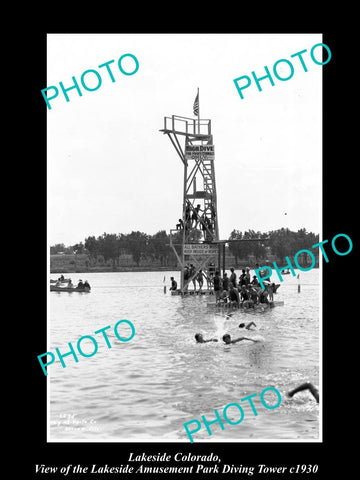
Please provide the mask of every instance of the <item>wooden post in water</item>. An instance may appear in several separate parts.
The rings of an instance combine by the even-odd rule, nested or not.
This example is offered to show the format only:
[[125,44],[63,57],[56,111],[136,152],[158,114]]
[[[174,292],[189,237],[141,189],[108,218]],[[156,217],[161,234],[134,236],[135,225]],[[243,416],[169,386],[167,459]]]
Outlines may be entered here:
[[299,294],[301,290],[300,281],[300,274],[297,275],[298,281],[298,292]]

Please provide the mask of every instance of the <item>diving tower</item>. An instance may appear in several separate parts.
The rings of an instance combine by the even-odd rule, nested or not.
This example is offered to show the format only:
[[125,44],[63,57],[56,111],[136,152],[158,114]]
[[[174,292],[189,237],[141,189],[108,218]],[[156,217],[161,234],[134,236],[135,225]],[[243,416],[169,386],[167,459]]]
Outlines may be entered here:
[[[170,244],[176,256],[181,268],[181,279],[179,293],[183,294],[187,292],[189,287],[202,271],[204,284],[204,293],[212,291],[209,287],[214,273],[216,263],[220,268],[220,251],[216,188],[214,163],[215,155],[210,119],[191,118],[174,115],[170,117],[164,117],[164,127],[160,131],[167,135],[184,166],[183,179],[183,194],[182,217],[176,229],[170,229]],[[189,265],[193,266],[188,277]]]

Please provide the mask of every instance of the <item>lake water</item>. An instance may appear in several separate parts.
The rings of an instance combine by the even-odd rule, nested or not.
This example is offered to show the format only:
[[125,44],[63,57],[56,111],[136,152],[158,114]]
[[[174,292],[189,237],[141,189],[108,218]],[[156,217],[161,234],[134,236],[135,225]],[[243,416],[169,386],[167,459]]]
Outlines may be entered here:
[[[170,276],[174,276],[179,285],[179,272],[135,272],[70,274],[74,284],[80,278],[88,280],[92,287],[91,293],[48,293],[48,350],[54,352],[57,346],[62,354],[69,351],[68,341],[74,346],[81,336],[90,335],[98,340],[98,352],[87,359],[78,354],[78,363],[70,356],[64,357],[65,369],[58,360],[48,368],[48,441],[117,442],[190,442],[182,424],[205,415],[209,422],[215,419],[215,408],[222,417],[223,408],[230,403],[242,404],[245,418],[239,425],[232,425],[223,421],[224,431],[218,423],[211,425],[211,437],[204,426],[194,436],[194,442],[251,441],[321,441],[321,408],[307,390],[289,399],[284,394],[306,380],[319,385],[321,373],[320,271],[315,269],[308,272],[300,272],[301,292],[297,291],[298,279],[289,275],[285,277],[274,300],[284,300],[284,306],[261,312],[235,311],[231,318],[226,318],[226,312],[212,310],[206,305],[214,296],[171,296],[169,292]],[[282,402],[276,409],[265,409],[260,402],[260,393],[270,385],[281,392]],[[116,339],[113,328],[120,319],[127,319],[135,326],[136,334],[128,343]],[[234,337],[245,335],[262,341],[255,343],[247,340],[227,346],[220,339],[226,331]],[[196,344],[194,336],[199,331],[207,338],[217,336],[220,341],[216,343]],[[245,332],[237,326],[244,321],[255,321],[256,329]],[[258,416],[254,415],[248,402],[240,399],[257,392],[253,400]],[[103,335],[93,333],[106,326],[112,348],[108,348]],[[94,347],[91,340],[83,340],[82,349],[90,354]],[[234,423],[240,416],[232,406],[227,415]],[[119,327],[119,334],[128,337],[132,331],[124,324]],[[271,391],[265,398],[271,404]],[[167,294],[162,290],[167,285]]]

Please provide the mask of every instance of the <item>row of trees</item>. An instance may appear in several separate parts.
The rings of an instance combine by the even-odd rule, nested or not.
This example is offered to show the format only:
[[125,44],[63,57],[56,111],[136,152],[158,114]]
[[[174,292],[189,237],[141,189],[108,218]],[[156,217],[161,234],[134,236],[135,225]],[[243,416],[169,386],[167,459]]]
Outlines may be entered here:
[[[174,263],[175,256],[170,246],[170,236],[164,229],[153,235],[149,235],[135,230],[129,234],[104,234],[98,237],[92,236],[87,237],[83,243],[81,242],[70,247],[66,247],[62,244],[53,245],[50,249],[50,254],[67,253],[87,254],[91,263],[95,264],[101,255],[107,263],[110,259],[114,266],[119,265],[119,259],[123,254],[131,255],[138,266],[142,259],[155,260],[160,262],[161,266],[167,266]],[[235,258],[235,264],[238,258],[245,259],[251,256],[258,260],[265,259],[271,254],[281,260],[288,256],[292,256],[301,249],[311,249],[311,246],[319,241],[319,235],[309,232],[304,228],[296,232],[283,228],[265,233],[258,231],[250,230],[243,232],[234,229],[229,236],[229,240],[249,240],[260,239],[260,241],[229,242],[229,251]]]
[[[264,233],[259,231],[249,230],[244,233],[238,230],[233,230],[230,235],[229,239],[234,240],[249,240],[245,242],[233,243],[229,243],[229,250],[234,255],[235,259],[240,258],[245,258],[251,255],[258,259],[262,258],[265,259],[270,253],[282,261],[287,256],[291,257],[296,254],[299,250],[306,249],[311,250],[311,246],[319,242],[319,235],[312,232],[307,232],[305,228],[300,229],[296,232],[284,228]],[[262,239],[259,241],[250,241],[254,239]]]

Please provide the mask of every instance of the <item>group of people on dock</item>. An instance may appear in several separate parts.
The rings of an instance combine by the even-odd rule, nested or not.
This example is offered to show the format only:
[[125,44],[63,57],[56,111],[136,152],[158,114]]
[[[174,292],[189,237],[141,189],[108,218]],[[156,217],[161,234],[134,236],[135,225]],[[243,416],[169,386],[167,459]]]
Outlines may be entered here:
[[[188,286],[191,280],[195,291],[198,283],[199,291],[202,290],[204,282],[206,279],[208,289],[214,291],[216,302],[231,303],[250,308],[260,303],[268,303],[273,300],[273,295],[279,287],[270,281],[263,281],[265,288],[261,288],[259,281],[256,275],[251,276],[249,267],[244,268],[238,278],[234,268],[230,269],[230,276],[224,271],[222,278],[218,270],[206,276],[202,270],[197,271],[193,264],[185,266],[183,274],[185,287],[184,290],[188,290]],[[177,290],[177,283],[172,276],[170,290]],[[260,277],[262,272],[260,271]]]
[[273,301],[273,294],[276,293],[277,286],[273,283],[264,281],[265,288],[261,288],[259,281],[256,275],[254,275],[251,280],[250,272],[250,268],[247,266],[245,270],[243,268],[238,280],[234,268],[230,269],[231,273],[229,278],[225,271],[222,278],[217,270],[213,278],[213,286],[216,299],[216,302],[230,303],[240,305],[240,303],[243,307],[250,308],[261,303],[269,303],[269,301]]

